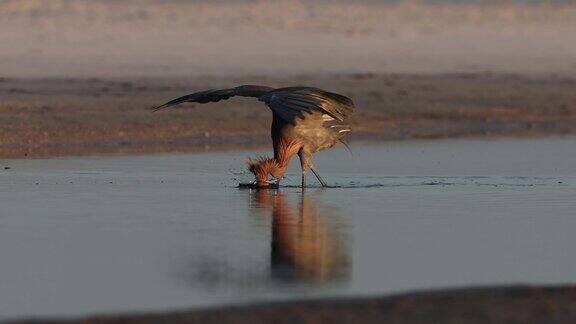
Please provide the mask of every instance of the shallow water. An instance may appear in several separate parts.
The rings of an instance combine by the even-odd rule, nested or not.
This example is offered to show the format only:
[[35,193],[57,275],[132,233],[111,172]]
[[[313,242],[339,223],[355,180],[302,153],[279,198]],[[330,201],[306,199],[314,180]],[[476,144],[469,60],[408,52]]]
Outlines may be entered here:
[[[521,283],[570,283],[576,281],[575,227],[576,165],[576,138],[463,140],[396,142],[379,145],[353,144],[354,158],[341,149],[320,154],[314,163],[333,189],[308,188],[303,194],[299,188],[298,162],[294,162],[281,190],[260,191],[236,189],[236,185],[251,178],[242,172],[245,157],[268,152],[233,152],[179,155],[69,158],[25,160],[0,160],[0,270],[0,316],[5,318],[48,315],[78,315],[99,312],[148,311],[305,297],[380,294],[451,287]],[[311,176],[308,183],[317,185]]]

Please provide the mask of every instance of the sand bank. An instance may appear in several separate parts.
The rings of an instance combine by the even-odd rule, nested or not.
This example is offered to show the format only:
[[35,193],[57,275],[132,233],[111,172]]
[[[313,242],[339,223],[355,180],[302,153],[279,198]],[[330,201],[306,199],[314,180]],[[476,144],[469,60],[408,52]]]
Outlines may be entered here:
[[0,81],[0,157],[10,157],[95,154],[100,153],[135,153],[180,152],[268,145],[271,114],[264,105],[248,98],[238,98],[217,104],[197,105],[184,105],[180,108],[153,113],[148,109],[174,97],[194,91],[234,86],[240,84],[261,84],[277,87],[297,85],[310,85],[345,94],[354,99],[357,109],[352,121],[353,131],[351,140],[382,140],[468,136],[535,135],[573,133],[576,128],[576,104],[575,79],[550,75],[541,77],[483,73],[424,75],[354,73],[350,74],[235,77],[143,78],[121,79],[41,78],[27,79],[5,78]]
[[[221,323],[404,323],[408,324],[427,323],[458,323],[462,324],[509,323],[535,324],[540,323],[570,323],[576,321],[575,302],[576,290],[571,287],[507,287],[440,291],[409,294],[387,297],[317,300],[275,303],[266,305],[227,307],[217,309],[190,311],[183,311],[161,314],[114,316],[96,316],[75,320],[54,320],[49,323]],[[44,320],[36,321],[23,321],[19,323],[48,323]]]

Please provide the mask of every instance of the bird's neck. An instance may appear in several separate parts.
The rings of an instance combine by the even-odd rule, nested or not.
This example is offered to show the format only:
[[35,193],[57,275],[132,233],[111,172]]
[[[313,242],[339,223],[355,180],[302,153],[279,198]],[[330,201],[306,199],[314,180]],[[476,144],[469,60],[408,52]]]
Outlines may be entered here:
[[294,140],[283,140],[279,142],[277,149],[277,154],[275,157],[277,164],[282,167],[287,168],[291,157],[298,153],[302,146],[301,142]]

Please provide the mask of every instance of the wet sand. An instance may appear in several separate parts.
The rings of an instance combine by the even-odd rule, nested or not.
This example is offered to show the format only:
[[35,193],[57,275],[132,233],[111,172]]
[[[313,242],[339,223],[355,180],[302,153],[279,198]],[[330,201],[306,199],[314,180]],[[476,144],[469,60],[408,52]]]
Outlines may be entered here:
[[551,75],[543,76],[529,76],[481,73],[421,75],[355,73],[351,74],[305,75],[277,77],[266,76],[236,77],[201,76],[184,78],[88,79],[69,78],[27,79],[5,78],[0,80],[0,156],[13,158],[111,153],[145,153],[202,151],[216,149],[259,147],[269,145],[270,111],[255,99],[243,98],[207,105],[185,105],[178,109],[153,113],[148,109],[174,97],[196,91],[213,88],[231,87],[240,84],[261,84],[277,87],[300,85],[317,86],[353,97],[358,109],[352,120],[353,129],[352,140],[382,140],[476,136],[526,136],[575,133],[576,127],[576,79]]
[[437,323],[480,324],[497,323],[530,324],[572,323],[576,321],[576,287],[517,287],[480,288],[473,289],[421,292],[388,297],[316,300],[276,303],[253,306],[241,306],[220,308],[207,310],[183,311],[161,314],[149,314],[118,316],[93,316],[80,319],[26,320],[16,323],[102,323],[268,323],[397,323],[414,324]]

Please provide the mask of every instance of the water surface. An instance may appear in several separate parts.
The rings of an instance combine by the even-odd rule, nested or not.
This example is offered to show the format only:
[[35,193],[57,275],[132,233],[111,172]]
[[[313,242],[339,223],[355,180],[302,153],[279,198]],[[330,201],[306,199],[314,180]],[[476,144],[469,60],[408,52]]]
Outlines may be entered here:
[[25,160],[0,160],[0,315],[4,318],[51,315],[66,316],[102,312],[148,311],[320,296],[388,294],[415,290],[518,283],[545,284],[576,282],[575,234],[576,158],[576,138],[468,140],[424,141],[353,145],[354,157],[339,149],[319,155],[315,162],[322,175],[335,189],[308,188],[303,194],[299,187],[298,162],[294,162],[282,189],[266,191],[240,190],[234,186],[251,178],[243,172],[245,157],[268,152],[230,152],[181,155],[64,158]]

